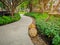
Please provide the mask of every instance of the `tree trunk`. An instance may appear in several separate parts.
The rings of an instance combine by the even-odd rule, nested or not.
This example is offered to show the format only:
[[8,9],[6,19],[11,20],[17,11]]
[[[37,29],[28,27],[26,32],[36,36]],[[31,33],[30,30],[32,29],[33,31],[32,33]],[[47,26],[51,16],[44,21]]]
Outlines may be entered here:
[[15,9],[12,9],[11,14],[12,18],[14,15],[14,13]]
[[44,14],[44,3],[42,3],[42,10]]
[[32,3],[33,2],[29,1],[29,5],[28,6],[30,10],[31,13],[32,11]]
[[40,10],[41,13],[45,12],[44,11],[44,4],[43,0],[39,0]]
[[32,12],[32,4],[30,4],[30,12]]

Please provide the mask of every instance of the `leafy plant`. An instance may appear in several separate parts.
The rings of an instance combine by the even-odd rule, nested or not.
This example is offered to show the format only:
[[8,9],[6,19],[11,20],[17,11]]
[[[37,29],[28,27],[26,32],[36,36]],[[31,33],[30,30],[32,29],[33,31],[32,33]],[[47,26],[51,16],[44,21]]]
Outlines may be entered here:
[[0,25],[2,25],[10,23],[17,21],[21,18],[19,14],[17,13],[15,13],[13,18],[10,16],[3,16],[1,17],[0,15]]
[[36,25],[39,33],[41,33],[45,35],[49,38],[50,37],[52,37],[52,44],[56,45],[60,45],[60,36],[57,35],[60,35],[60,18],[53,16],[51,16],[49,20],[46,22],[45,20],[48,16],[48,14],[46,13],[40,14],[42,13],[36,13],[32,12],[30,13],[26,13],[25,15],[33,17],[36,21]]
[[52,43],[52,44],[56,45],[60,45],[60,36],[58,35],[57,35],[53,38]]

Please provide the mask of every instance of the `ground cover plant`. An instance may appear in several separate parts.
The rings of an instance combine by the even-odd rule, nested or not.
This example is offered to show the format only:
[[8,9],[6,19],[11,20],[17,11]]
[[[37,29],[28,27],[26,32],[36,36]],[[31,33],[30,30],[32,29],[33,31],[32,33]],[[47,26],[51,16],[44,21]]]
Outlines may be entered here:
[[21,18],[19,13],[15,13],[14,16],[14,18],[11,17],[13,16],[7,16],[3,15],[5,16],[0,16],[0,25],[2,25],[14,22],[20,20],[20,18]]
[[49,38],[51,38],[51,40],[52,42],[51,41],[52,45],[60,45],[60,18],[55,16],[51,16],[49,20],[47,22],[45,21],[46,19],[49,15],[47,13],[43,13],[42,15],[42,13],[30,12],[31,13],[27,13],[24,15],[33,17],[36,21],[36,25],[39,33],[41,33],[45,35]]

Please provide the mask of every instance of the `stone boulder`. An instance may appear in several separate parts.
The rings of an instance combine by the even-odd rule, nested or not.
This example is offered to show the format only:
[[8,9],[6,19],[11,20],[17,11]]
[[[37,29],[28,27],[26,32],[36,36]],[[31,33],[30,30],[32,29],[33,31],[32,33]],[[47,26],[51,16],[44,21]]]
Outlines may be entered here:
[[35,24],[30,24],[29,27],[29,29],[34,28],[36,28]]
[[36,28],[32,28],[28,30],[28,34],[29,32],[30,37],[35,37],[37,35],[37,31]]

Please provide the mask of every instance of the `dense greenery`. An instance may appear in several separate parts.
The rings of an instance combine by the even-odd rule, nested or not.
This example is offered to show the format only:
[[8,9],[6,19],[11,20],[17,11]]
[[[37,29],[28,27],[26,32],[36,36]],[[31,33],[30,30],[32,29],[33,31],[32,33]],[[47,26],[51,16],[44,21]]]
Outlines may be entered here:
[[47,38],[52,38],[51,41],[52,39],[52,44],[56,45],[60,45],[60,18],[53,16],[51,16],[49,20],[47,22],[45,21],[48,16],[48,14],[46,13],[41,14],[43,13],[36,13],[32,12],[30,13],[26,13],[25,15],[33,17],[36,21],[36,25],[38,29],[39,32],[47,36],[49,37]]
[[2,9],[3,5],[0,1],[0,6]]
[[17,21],[21,18],[19,14],[17,13],[15,13],[13,19],[12,16],[0,16],[0,25],[2,25],[10,23]]

